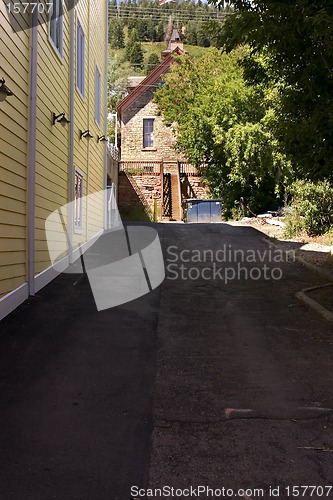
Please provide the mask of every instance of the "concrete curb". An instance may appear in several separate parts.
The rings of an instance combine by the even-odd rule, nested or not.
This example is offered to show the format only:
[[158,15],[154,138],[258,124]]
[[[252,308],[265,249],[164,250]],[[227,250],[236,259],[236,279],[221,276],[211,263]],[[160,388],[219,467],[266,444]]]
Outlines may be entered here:
[[297,260],[303,265],[309,269],[323,276],[328,278],[333,281],[333,274],[328,271],[321,268],[315,265],[308,262],[301,257],[300,256],[296,256]]
[[[330,322],[333,322],[333,313],[321,305],[321,304],[307,296],[306,293],[315,290],[331,286],[333,286],[333,282],[322,285],[304,289],[301,291],[296,293],[295,295],[299,300],[319,314],[325,319]],[[296,260],[300,262],[303,266],[308,268],[308,269],[321,275],[333,281],[333,274],[326,270],[324,270],[317,266],[313,264],[308,262],[301,257],[296,255]],[[266,238],[262,238],[266,243],[274,248],[280,249],[279,245],[274,243],[270,240]]]
[[[296,260],[300,262],[303,266],[308,268],[308,269],[317,273],[333,281],[333,273],[332,273],[313,264],[307,261],[301,257],[296,255]],[[286,253],[287,251],[280,248],[279,245],[274,243],[270,240],[264,237],[262,240],[274,248],[282,250]]]
[[307,305],[323,317],[328,321],[333,322],[333,313],[321,305],[321,304],[307,296],[306,293],[312,291],[323,288],[331,286],[333,286],[333,283],[329,283],[327,284],[315,287],[304,289],[300,292],[296,293],[296,297],[305,304]]

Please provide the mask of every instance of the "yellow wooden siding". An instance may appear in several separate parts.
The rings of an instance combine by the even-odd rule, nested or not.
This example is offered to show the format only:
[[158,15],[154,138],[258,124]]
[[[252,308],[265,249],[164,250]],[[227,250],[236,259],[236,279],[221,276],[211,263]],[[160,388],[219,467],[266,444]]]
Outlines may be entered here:
[[[1,55],[3,76],[14,95],[1,104],[2,119],[0,125],[0,297],[26,282],[27,183],[28,139],[29,43],[30,29],[13,34],[1,3],[0,8],[0,22],[3,30]],[[69,22],[68,1],[65,0],[63,35],[63,57],[59,58],[48,38],[48,20],[39,14],[37,73],[36,179],[35,230],[35,269],[36,275],[46,269],[50,264],[45,232],[45,221],[50,213],[68,202],[69,127],[62,128],[60,124],[51,125],[51,113],[65,113],[69,118]],[[104,189],[104,143],[97,143],[97,135],[103,135],[105,122],[104,97],[105,53],[101,49],[105,44],[107,3],[103,0],[80,0],[75,7],[75,18],[79,17],[85,36],[85,95],[83,100],[76,88],[76,70],[75,66],[74,117],[74,163],[83,174],[83,195],[87,196]],[[102,228],[104,214],[101,199],[83,203],[83,234],[74,235],[74,244],[80,244],[86,236],[92,236]],[[101,73],[101,125],[97,124],[95,118],[95,81],[96,63]],[[88,129],[93,135],[93,139],[80,139],[80,130]],[[76,41],[76,25],[73,39]],[[74,50],[76,62],[76,42]],[[67,224],[66,213],[64,219]]]
[[16,240],[12,239],[1,238],[0,241],[0,248],[2,253],[4,254],[7,252],[13,252],[18,251],[25,252],[25,238]]
[[[26,206],[25,201],[19,201],[14,198],[10,198],[7,196],[0,194],[0,208],[2,211],[2,216],[0,220],[5,224],[10,224],[17,225],[14,221],[15,214],[21,215],[23,216],[21,222],[24,227],[26,223]],[[1,182],[0,187],[4,186],[4,182]]]
[[7,294],[26,282],[26,223],[27,151],[28,109],[29,63],[29,31],[24,31],[13,33],[6,14],[4,10],[6,5],[2,2],[0,9],[0,22],[2,30],[1,45],[1,73],[0,77],[4,77],[8,86],[14,94],[1,103],[0,138],[0,296]]
[[[97,135],[103,135],[105,114],[103,101],[105,65],[105,54],[101,47],[105,45],[106,23],[106,3],[102,1],[91,1],[88,6],[88,2],[80,2],[76,8],[76,16],[79,20],[86,35],[85,56],[85,95],[83,100],[76,88],[75,97],[75,120],[79,129],[84,130],[88,129],[93,136],[88,142],[85,138],[80,141],[79,134],[75,135],[75,149],[74,158],[76,166],[80,169],[84,177],[84,183],[85,195],[91,195],[104,189],[104,143],[97,143]],[[83,225],[83,233],[89,238],[98,232],[103,226],[104,215],[103,204],[93,198],[84,204]],[[101,126],[97,124],[95,118],[95,85],[96,63],[101,73]],[[79,234],[73,241],[79,241]]]
[[25,251],[19,251],[11,250],[13,251],[2,252],[1,255],[1,262],[2,266],[21,264],[22,264],[22,258],[24,261],[25,257]]
[[[89,125],[94,138],[90,141],[89,148],[89,175],[88,194],[92,194],[102,190],[104,187],[104,142],[97,142],[97,136],[104,134],[104,128],[105,114],[103,97],[105,88],[104,84],[105,66],[105,52],[100,50],[100,45],[104,46],[104,42],[106,34],[105,17],[105,3],[95,0],[90,1],[90,27],[89,48],[89,70],[88,79],[90,83],[89,88]],[[91,236],[99,230],[103,225],[104,216],[103,207],[103,196],[93,197],[89,207],[89,219],[88,236]],[[100,112],[101,120],[99,125],[96,121],[96,111],[95,107],[96,103],[95,87],[96,77],[96,67],[99,71],[101,76],[101,102]]]
[[20,276],[16,277],[12,277],[8,279],[0,279],[0,298],[6,295],[19,287],[24,284],[25,280],[25,276]]
[[47,218],[53,211],[66,204],[68,199],[68,165],[69,161],[68,152],[68,127],[63,127],[58,123],[52,124],[52,112],[59,114],[63,112],[69,117],[69,17],[67,1],[65,2],[63,20],[63,53],[61,59],[49,39],[48,20],[44,15],[44,22],[38,26],[37,111],[36,167],[35,241],[35,270],[37,274],[48,268],[51,264],[48,252],[45,229],[45,222]]
[[[0,230],[1,238],[21,239],[25,239],[26,235],[26,228],[22,226],[15,226],[13,223],[12,225],[9,219],[6,224],[6,222],[1,222],[0,225]],[[1,258],[0,261],[1,263]]]
[[[88,110],[88,87],[89,83],[87,77],[87,70],[89,63],[88,43],[90,34],[89,31],[89,18],[88,11],[89,5],[86,0],[76,3],[75,14],[75,43],[74,48],[75,70],[74,111],[74,119],[76,126],[74,136],[74,163],[77,168],[79,168],[83,175],[83,183],[84,195],[86,194],[87,184],[88,165],[87,161],[89,146],[89,140],[85,138],[80,139],[80,130],[84,131],[89,129]],[[77,53],[77,25],[79,21],[85,35],[85,55],[84,88],[85,90],[83,99],[77,87],[76,75]],[[86,216],[85,211],[82,218],[83,222],[83,229],[86,225]]]
[[[26,188],[26,178],[22,176],[17,172],[14,172],[10,170],[3,166],[0,166],[0,179],[6,179],[7,184],[14,185],[19,188],[23,190],[27,189]],[[1,198],[0,200],[0,209],[1,207]],[[9,162],[12,164],[13,166],[13,162]],[[4,158],[6,158],[4,154]]]

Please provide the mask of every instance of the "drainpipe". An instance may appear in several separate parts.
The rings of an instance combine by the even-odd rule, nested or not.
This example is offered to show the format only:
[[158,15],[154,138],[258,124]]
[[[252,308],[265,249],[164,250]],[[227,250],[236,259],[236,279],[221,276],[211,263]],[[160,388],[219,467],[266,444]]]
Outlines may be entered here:
[[31,20],[32,26],[30,30],[30,59],[29,100],[28,123],[28,175],[27,198],[27,263],[28,285],[29,295],[35,295],[35,189],[36,167],[36,120],[37,98],[37,60],[38,38],[38,24],[37,9],[31,15]]
[[[105,36],[105,67],[104,80],[105,90],[104,94],[105,98],[104,103],[104,134],[106,138],[107,136],[108,110],[108,21],[109,23],[108,14],[108,2],[105,2],[105,8],[106,10],[105,15],[106,23],[105,27],[106,31]],[[108,195],[107,190],[107,165],[108,161],[107,150],[107,142],[104,142],[104,198],[104,228],[108,228]]]
[[75,16],[74,1],[70,0],[70,10],[69,14],[70,18],[70,41],[69,64],[69,81],[70,85],[69,92],[69,114],[70,118],[69,131],[69,154],[68,177],[68,212],[67,216],[68,246],[69,246],[68,250],[69,264],[73,264],[73,210],[74,188],[74,112],[75,78],[75,63],[74,54],[75,32]]
[[177,162],[177,172],[178,178],[177,187],[179,199],[180,207],[180,219],[182,222],[183,218],[183,214],[182,197],[181,189],[180,172],[180,164],[178,159]]

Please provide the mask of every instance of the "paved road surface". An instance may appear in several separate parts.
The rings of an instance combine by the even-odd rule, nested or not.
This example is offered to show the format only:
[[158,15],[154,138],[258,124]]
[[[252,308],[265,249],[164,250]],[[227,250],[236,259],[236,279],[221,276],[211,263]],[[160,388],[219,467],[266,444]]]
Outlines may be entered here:
[[[186,488],[205,485],[215,488],[263,488],[264,498],[269,498],[269,487],[280,487],[279,498],[287,498],[286,485],[333,485],[333,438],[332,419],[333,397],[333,332],[326,322],[296,301],[294,294],[300,289],[326,281],[296,263],[272,261],[277,254],[267,254],[268,246],[254,229],[221,224],[201,225],[162,224],[158,226],[167,263],[167,278],[159,289],[131,303],[97,313],[86,277],[63,275],[2,322],[0,344],[1,437],[0,442],[1,475],[0,499],[126,500],[130,498],[130,486]],[[238,262],[223,262],[223,250],[230,250],[229,261],[243,258],[233,250],[243,250],[244,256],[255,255],[256,262],[240,263],[255,279],[245,279],[245,269],[237,276]],[[224,268],[211,279],[214,262],[197,262],[205,250],[211,250],[216,267]],[[267,279],[274,267],[282,270],[280,280]],[[227,271],[229,282],[225,283],[225,267],[234,268]]]

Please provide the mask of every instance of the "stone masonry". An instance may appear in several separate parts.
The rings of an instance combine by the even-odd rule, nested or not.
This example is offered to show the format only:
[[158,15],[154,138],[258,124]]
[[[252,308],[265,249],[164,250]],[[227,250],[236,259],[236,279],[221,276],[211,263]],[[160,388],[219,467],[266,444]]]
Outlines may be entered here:
[[[143,210],[144,206],[148,206],[153,214],[154,208],[154,199],[157,198],[158,216],[160,216],[162,199],[161,186],[161,180],[160,176],[150,175],[128,175],[122,172],[119,176],[118,198],[119,208],[125,217],[133,212],[137,215],[139,209]],[[142,198],[146,201],[143,203]],[[139,196],[137,192],[137,191],[139,191]]]
[[[121,158],[123,162],[136,160],[134,161],[174,161],[181,159],[179,153],[177,153],[173,147],[175,143],[175,138],[171,128],[166,126],[163,122],[162,116],[157,116],[157,105],[152,102],[153,94],[156,88],[149,88],[138,96],[137,100],[133,104],[123,111],[121,127],[122,133]],[[154,118],[154,146],[151,148],[143,148],[143,118]]]

